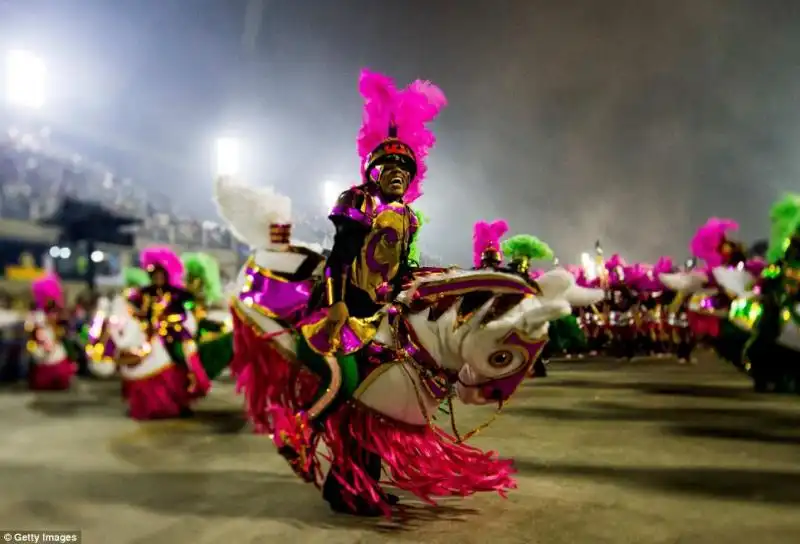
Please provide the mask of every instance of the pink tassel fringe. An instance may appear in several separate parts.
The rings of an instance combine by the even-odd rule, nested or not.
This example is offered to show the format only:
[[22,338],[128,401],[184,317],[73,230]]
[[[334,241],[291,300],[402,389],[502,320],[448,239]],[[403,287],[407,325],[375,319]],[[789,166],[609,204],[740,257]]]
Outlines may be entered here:
[[[258,433],[272,434],[277,446],[289,445],[300,455],[291,463],[298,474],[319,486],[322,482],[321,459],[327,458],[336,469],[335,475],[345,488],[345,498],[353,502],[357,496],[382,510],[387,516],[391,516],[391,508],[381,492],[380,483],[372,480],[350,454],[354,444],[381,457],[388,477],[384,483],[412,493],[429,504],[436,504],[435,498],[450,496],[466,496],[479,492],[492,491],[504,496],[508,490],[515,489],[513,460],[499,459],[495,452],[485,452],[465,444],[458,444],[454,437],[435,427],[408,426],[391,420],[353,401],[344,404],[327,416],[322,430],[313,433],[305,412],[316,391],[316,378],[288,362],[275,350],[269,337],[260,337],[234,315],[236,361],[230,366],[237,377],[237,387],[245,395],[248,414],[253,421]],[[318,450],[320,443],[325,443],[330,455],[324,455]]]
[[130,417],[135,420],[149,420],[174,418],[178,417],[190,406],[191,402],[196,396],[189,392],[190,382],[186,370],[176,365],[172,365],[160,373],[140,380],[124,380],[123,385],[123,397],[128,401]]
[[31,390],[40,391],[61,391],[69,389],[71,381],[77,370],[76,363],[66,359],[59,363],[53,364],[32,364],[29,371],[29,386]]

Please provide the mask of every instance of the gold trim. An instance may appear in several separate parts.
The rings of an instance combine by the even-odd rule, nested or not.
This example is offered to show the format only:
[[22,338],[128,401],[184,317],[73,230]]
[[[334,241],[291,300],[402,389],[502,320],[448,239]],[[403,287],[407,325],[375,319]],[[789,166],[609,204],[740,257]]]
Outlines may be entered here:
[[[249,316],[245,313],[243,309],[237,306],[242,303],[234,298],[230,307],[237,317],[256,334],[261,337],[271,334],[263,329]],[[306,366],[297,358],[296,354],[289,351],[278,342],[272,342],[275,349],[284,357],[294,365],[299,365]],[[290,330],[287,334],[291,334],[296,343],[296,332]]]
[[398,364],[401,364],[405,361],[395,361],[378,365],[362,382],[357,388],[353,394],[353,399],[359,399],[374,382],[394,366]]
[[313,420],[317,418],[333,401],[337,396],[341,388],[342,382],[341,369],[335,356],[325,356],[323,358],[328,366],[331,373],[331,378],[330,383],[325,392],[308,410],[309,418]]
[[315,322],[305,324],[301,326],[297,330],[305,339],[310,349],[319,355],[326,356],[330,355],[338,351],[341,346],[341,334],[345,327],[349,327],[357,337],[360,343],[357,349],[344,353],[347,355],[354,353],[362,348],[373,339],[377,332],[377,328],[373,323],[383,317],[382,313],[378,313],[368,318],[355,318],[351,317],[347,319],[346,323],[335,337],[330,340],[330,347],[329,351],[325,352],[318,349],[312,343],[311,339],[320,334],[326,334],[325,327],[328,321],[327,316],[322,316]]

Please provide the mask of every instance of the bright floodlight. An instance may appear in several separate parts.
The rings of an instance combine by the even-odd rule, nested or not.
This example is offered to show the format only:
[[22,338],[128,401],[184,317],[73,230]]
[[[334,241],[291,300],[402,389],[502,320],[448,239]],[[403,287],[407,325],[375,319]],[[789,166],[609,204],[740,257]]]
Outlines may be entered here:
[[43,60],[31,52],[20,50],[13,50],[8,53],[6,61],[6,93],[7,99],[12,106],[34,109],[40,109],[44,104],[45,99],[46,67]]
[[103,261],[104,259],[104,255],[102,251],[96,250],[91,253],[90,257],[91,261],[95,263],[99,263]]
[[233,176],[238,175],[241,167],[241,155],[240,142],[234,138],[220,138],[216,140],[215,163],[215,172],[217,176]]
[[322,189],[322,193],[323,203],[325,207],[329,207],[333,206],[339,196],[341,192],[340,186],[335,182],[329,180],[324,182]]

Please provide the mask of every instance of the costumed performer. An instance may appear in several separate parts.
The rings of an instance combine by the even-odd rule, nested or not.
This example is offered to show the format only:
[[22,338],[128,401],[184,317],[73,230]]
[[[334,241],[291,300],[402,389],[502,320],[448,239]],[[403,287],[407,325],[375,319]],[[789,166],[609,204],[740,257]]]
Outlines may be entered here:
[[228,319],[221,321],[213,319],[209,312],[210,307],[219,304],[224,299],[218,261],[207,253],[186,253],[181,256],[184,265],[186,286],[194,298],[189,304],[197,324],[196,340],[200,357],[209,379],[215,380],[230,363],[233,357],[233,336],[231,324]]
[[25,327],[29,337],[27,348],[32,360],[32,364],[29,370],[29,385],[32,390],[65,390],[69,388],[71,380],[77,371],[77,364],[69,358],[65,340],[67,335],[64,311],[64,294],[60,279],[55,274],[50,273],[33,281],[31,288],[35,307],[26,320]]
[[193,336],[196,326],[191,310],[193,300],[191,294],[183,288],[183,265],[177,255],[168,247],[151,247],[140,251],[140,265],[149,275],[150,285],[129,290],[128,299],[136,311],[136,318],[144,329],[150,344],[161,342],[169,355],[171,362],[154,372],[140,372],[147,366],[149,351],[141,353],[117,353],[117,359],[123,379],[123,396],[128,400],[130,417],[139,420],[170,418],[191,415],[191,402],[206,395],[210,387],[210,382],[201,362]]
[[[350,353],[342,343],[340,333],[350,318],[370,318],[397,295],[410,275],[412,267],[410,260],[413,242],[419,227],[419,219],[410,204],[422,195],[421,185],[426,172],[425,158],[436,140],[426,126],[446,104],[444,94],[429,82],[417,81],[404,90],[396,90],[390,78],[364,70],[361,75],[359,88],[365,100],[363,123],[358,136],[358,149],[361,160],[363,182],[340,194],[329,216],[335,228],[334,244],[325,266],[325,279],[312,298],[311,308],[322,310],[318,323],[308,323],[307,327],[322,327],[329,338],[329,353],[335,353],[340,367],[343,384],[338,397],[328,408],[329,413],[354,393],[363,373],[370,371],[358,353]],[[365,449],[359,436],[343,433],[343,451],[347,452],[347,458],[335,458],[323,486],[323,497],[334,511],[359,515],[379,515],[387,505],[395,504],[398,497],[380,491],[382,460],[380,453]],[[304,362],[324,376],[327,368],[318,349],[303,340],[298,353]],[[295,453],[283,447],[281,452],[293,462]],[[375,266],[374,255],[380,255],[380,266]]]
[[800,392],[800,313],[798,309],[800,305],[800,194],[789,194],[776,203],[771,210],[771,233],[766,256],[768,265],[764,270],[757,289],[758,297],[742,296],[731,305],[731,322],[753,334],[744,349],[744,363],[753,379],[755,390],[759,392],[775,391],[783,393]]
[[[555,255],[549,245],[533,235],[520,234],[510,237],[501,243],[502,253],[509,262],[508,267],[511,271],[532,281],[531,262],[540,261],[553,261]],[[546,361],[553,355],[563,355],[570,350],[578,350],[585,345],[585,337],[574,315],[569,315],[550,323],[548,330],[549,340],[543,351],[541,356],[535,363],[532,369],[532,376],[537,377],[547,377]]]
[[503,259],[500,240],[508,231],[508,224],[505,220],[499,219],[492,222],[479,221],[474,224],[473,231],[473,263],[474,269],[499,269],[502,267]]

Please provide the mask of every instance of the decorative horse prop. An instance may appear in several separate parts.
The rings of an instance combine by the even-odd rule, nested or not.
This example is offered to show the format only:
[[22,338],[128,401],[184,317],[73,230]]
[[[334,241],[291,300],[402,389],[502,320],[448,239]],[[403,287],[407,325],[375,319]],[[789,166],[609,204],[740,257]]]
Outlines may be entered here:
[[257,190],[223,178],[217,182],[217,204],[236,235],[255,250],[239,275],[231,306],[234,314],[235,354],[231,369],[247,399],[248,412],[258,431],[270,434],[301,478],[322,486],[321,445],[326,445],[332,468],[327,478],[346,476],[346,492],[351,500],[364,500],[388,513],[389,506],[378,485],[353,458],[353,444],[382,458],[391,484],[432,503],[435,497],[472,494],[479,491],[504,492],[515,487],[511,462],[463,444],[474,432],[462,436],[453,425],[454,437],[431,423],[441,404],[455,397],[468,404],[504,403],[512,396],[547,342],[548,323],[571,313],[570,299],[584,305],[599,301],[604,293],[575,287],[572,276],[564,270],[552,270],[531,283],[512,273],[450,269],[421,269],[395,300],[369,319],[350,318],[337,339],[339,353],[352,357],[338,357],[324,328],[326,310],[309,311],[309,300],[324,263],[324,256],[307,248],[275,243],[269,236],[271,226],[290,224],[290,200],[267,189]]

